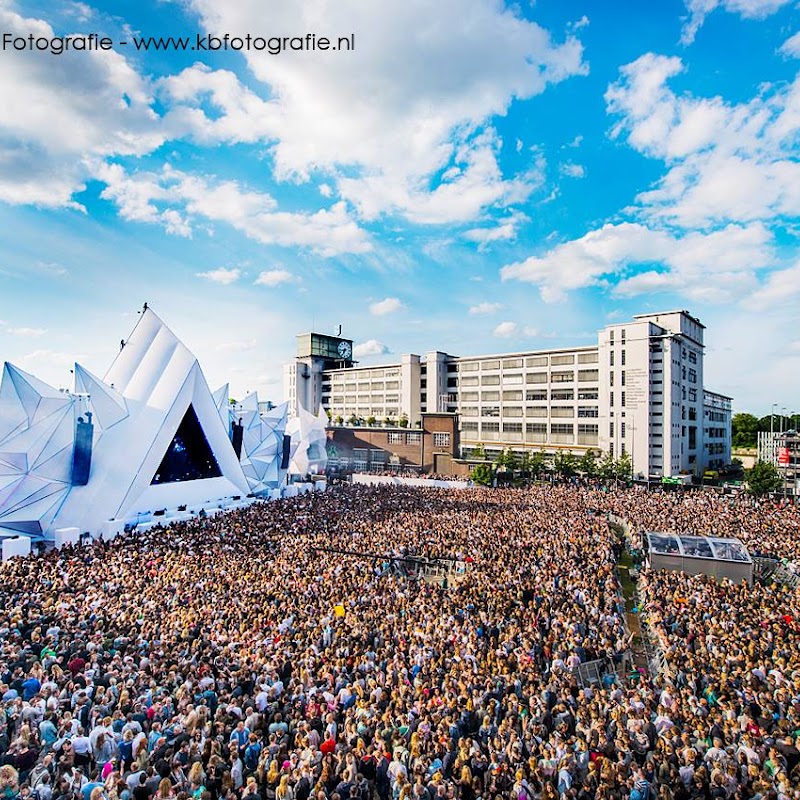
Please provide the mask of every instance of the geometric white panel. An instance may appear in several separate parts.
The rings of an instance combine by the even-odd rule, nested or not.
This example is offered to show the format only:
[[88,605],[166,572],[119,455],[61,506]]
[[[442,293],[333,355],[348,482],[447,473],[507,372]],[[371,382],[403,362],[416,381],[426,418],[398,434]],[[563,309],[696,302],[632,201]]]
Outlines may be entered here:
[[2,542],[2,558],[3,562],[8,561],[10,558],[18,556],[23,557],[30,555],[31,549],[31,538],[24,536],[12,536],[14,537],[4,538]]

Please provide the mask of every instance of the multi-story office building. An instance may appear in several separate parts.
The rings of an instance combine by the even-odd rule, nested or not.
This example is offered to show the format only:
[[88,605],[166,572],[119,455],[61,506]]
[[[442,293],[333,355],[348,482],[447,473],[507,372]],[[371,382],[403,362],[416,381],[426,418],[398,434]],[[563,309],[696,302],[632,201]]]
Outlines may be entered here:
[[[580,453],[589,448],[631,456],[635,473],[653,476],[700,472],[707,467],[717,467],[730,461],[730,398],[703,390],[704,325],[684,310],[634,316],[633,321],[606,326],[599,332],[597,345],[526,352],[460,357],[433,350],[424,356],[405,354],[398,363],[360,368],[350,360],[349,340],[305,334],[296,360],[286,367],[285,391],[292,407],[316,408],[320,402],[335,418],[407,419],[413,428],[424,412],[458,412],[462,452],[481,444],[487,449],[534,447]],[[308,344],[314,337],[328,339],[326,346],[340,358],[313,354]]]

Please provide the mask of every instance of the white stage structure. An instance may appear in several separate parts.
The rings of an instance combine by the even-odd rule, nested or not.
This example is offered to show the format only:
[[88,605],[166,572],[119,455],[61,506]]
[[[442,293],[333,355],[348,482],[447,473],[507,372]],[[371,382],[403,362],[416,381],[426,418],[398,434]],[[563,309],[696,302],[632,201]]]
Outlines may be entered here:
[[327,414],[321,406],[317,416],[300,407],[298,415],[291,420],[286,428],[287,434],[291,435],[291,461],[289,470],[292,475],[304,476],[323,474],[327,465],[327,439],[326,428],[328,424]]
[[[77,363],[74,369],[74,392],[60,391],[8,363],[4,364],[0,393],[0,537],[24,536],[52,542],[72,540],[77,532],[107,536],[140,522],[157,521],[171,510],[184,514],[207,507],[217,509],[244,501],[249,496],[271,496],[284,483],[292,452],[316,453],[319,443],[318,424],[307,421],[292,439],[286,438],[287,406],[283,404],[261,416],[255,393],[232,406],[226,385],[212,395],[196,358],[150,308],[145,308],[133,332],[102,380]],[[314,441],[304,442],[303,431]]]
[[[241,430],[241,465],[253,492],[262,492],[279,487],[285,480],[290,458],[290,442],[284,443],[284,436],[287,435],[288,401],[263,413],[259,413],[259,401],[257,393],[250,393],[241,403],[231,404],[228,400],[228,384],[213,393],[221,417],[226,427],[233,431],[237,425]],[[232,436],[232,440],[236,447],[236,438]]]

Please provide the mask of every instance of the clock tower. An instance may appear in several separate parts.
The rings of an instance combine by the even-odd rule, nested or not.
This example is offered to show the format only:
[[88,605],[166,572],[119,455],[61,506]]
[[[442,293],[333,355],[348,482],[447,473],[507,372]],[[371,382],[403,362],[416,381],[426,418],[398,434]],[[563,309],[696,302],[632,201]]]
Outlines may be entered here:
[[336,336],[311,332],[297,335],[297,353],[295,361],[286,366],[284,376],[284,392],[290,403],[290,413],[295,415],[300,407],[317,414],[321,401],[322,373],[326,370],[348,368],[354,366],[352,340]]
[[352,340],[330,335],[314,333],[298,334],[297,341],[297,359],[305,361],[321,361],[325,362],[323,369],[349,367],[353,366],[353,344]]

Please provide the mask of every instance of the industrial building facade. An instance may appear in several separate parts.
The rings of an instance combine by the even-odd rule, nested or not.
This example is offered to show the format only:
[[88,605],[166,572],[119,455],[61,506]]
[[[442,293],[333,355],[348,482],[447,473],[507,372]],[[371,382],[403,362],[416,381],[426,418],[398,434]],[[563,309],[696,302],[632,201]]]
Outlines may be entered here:
[[423,355],[405,354],[398,363],[360,368],[352,360],[352,341],[313,333],[298,337],[298,357],[285,367],[284,386],[290,409],[324,407],[335,420],[373,419],[379,423],[407,419],[411,429],[419,424],[423,413],[458,413],[461,451],[465,455],[480,444],[488,450],[533,448],[564,449],[580,454],[591,447],[617,456],[630,453],[635,474],[656,476],[703,472],[730,463],[731,399],[703,389],[704,326],[685,310],[634,316],[632,321],[608,325],[599,331],[597,345],[560,349],[461,357],[434,350]]

